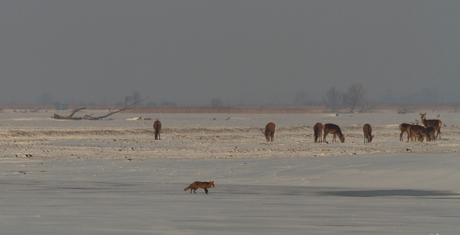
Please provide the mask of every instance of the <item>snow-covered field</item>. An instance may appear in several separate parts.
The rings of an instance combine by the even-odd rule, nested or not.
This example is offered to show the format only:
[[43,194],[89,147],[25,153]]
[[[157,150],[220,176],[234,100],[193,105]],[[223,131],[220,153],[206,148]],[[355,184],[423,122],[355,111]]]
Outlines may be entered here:
[[[427,143],[399,141],[399,123],[421,121],[418,113],[399,115],[393,110],[359,114],[252,114],[114,114],[111,119],[96,121],[77,121],[55,120],[50,118],[54,112],[23,113],[5,109],[0,115],[0,222],[1,234],[337,234],[459,234],[460,228],[460,114],[451,112],[427,112],[428,119],[437,118],[443,120],[442,139]],[[317,122],[339,124],[345,136],[345,143],[313,143],[312,126]],[[196,195],[182,190],[196,180],[201,181],[215,181],[216,187],[210,189],[207,196],[201,188]],[[161,120],[163,125],[161,140],[154,141],[152,126],[154,121],[136,120],[139,116]],[[276,124],[275,141],[267,143],[261,131],[268,121]],[[372,143],[363,144],[362,125],[371,123],[375,137]],[[100,115],[107,111],[89,111],[78,113]],[[68,115],[70,110],[59,114]]]

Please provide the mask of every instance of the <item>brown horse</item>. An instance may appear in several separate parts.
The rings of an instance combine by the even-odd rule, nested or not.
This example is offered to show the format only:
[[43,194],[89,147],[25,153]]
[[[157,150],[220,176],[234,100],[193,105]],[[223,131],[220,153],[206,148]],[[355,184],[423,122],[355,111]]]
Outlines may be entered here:
[[320,142],[322,142],[322,131],[323,127],[322,123],[319,122],[315,124],[313,128],[314,132],[314,141],[315,143]]
[[336,137],[337,135],[342,143],[345,141],[345,137],[343,135],[339,126],[335,124],[328,123],[323,126],[324,133],[323,137],[323,141],[327,143],[326,138],[327,134],[331,133],[332,135],[333,133],[333,141],[331,142],[336,142]]
[[161,140],[160,135],[162,125],[160,121],[158,120],[156,120],[153,125],[155,137],[155,140],[159,140],[157,139]]
[[265,133],[263,130],[262,132],[264,135],[268,143],[271,139],[272,143],[274,141],[275,125],[273,122],[268,123],[265,127]]
[[424,114],[420,113],[421,117],[422,124],[427,128],[429,127],[433,127],[436,131],[436,139],[441,133],[442,121],[441,121],[437,119],[431,119],[427,120],[426,117],[426,113]]
[[363,126],[364,138],[364,142],[365,144],[367,139],[367,143],[370,143],[372,140],[374,136],[373,134],[372,136],[372,128],[370,124],[366,124]]
[[405,123],[401,123],[399,126],[400,131],[401,129],[400,137],[400,141],[404,140],[403,139],[404,132],[405,133],[407,133],[408,137],[407,136],[407,141],[409,141],[409,137],[410,129],[411,124]]
[[436,131],[435,131],[434,127],[430,127],[426,128],[426,130],[428,133],[431,139],[431,141],[435,141],[436,137],[435,135]]
[[426,130],[424,126],[418,125],[411,125],[409,133],[410,133],[410,137],[411,141],[413,141],[415,136],[415,140],[417,140],[417,139],[421,142],[423,142],[423,138],[426,137],[426,141],[431,141],[431,139],[430,135]]

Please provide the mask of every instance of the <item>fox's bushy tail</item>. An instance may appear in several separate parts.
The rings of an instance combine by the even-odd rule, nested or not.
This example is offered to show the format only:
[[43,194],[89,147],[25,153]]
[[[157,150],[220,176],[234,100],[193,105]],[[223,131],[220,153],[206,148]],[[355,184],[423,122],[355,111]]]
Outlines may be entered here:
[[190,184],[188,187],[184,188],[184,192],[185,191],[189,189],[191,189],[193,184]]

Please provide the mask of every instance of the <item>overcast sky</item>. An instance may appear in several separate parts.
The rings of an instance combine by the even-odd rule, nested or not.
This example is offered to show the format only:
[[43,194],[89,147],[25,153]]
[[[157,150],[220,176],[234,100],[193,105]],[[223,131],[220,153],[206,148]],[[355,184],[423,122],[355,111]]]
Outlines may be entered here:
[[293,104],[295,93],[304,90],[310,99],[321,101],[326,91],[333,86],[345,92],[352,83],[361,83],[372,100],[400,97],[409,94],[421,94],[428,88],[439,92],[439,101],[445,102],[460,101],[460,1],[304,1],[233,0],[229,1],[114,1],[14,1],[0,1],[0,104],[34,104],[42,94],[50,94],[55,102],[76,104],[89,103],[114,104],[137,91],[144,97],[151,96],[146,102],[174,102],[182,105],[209,104],[213,98],[220,98],[224,104]]

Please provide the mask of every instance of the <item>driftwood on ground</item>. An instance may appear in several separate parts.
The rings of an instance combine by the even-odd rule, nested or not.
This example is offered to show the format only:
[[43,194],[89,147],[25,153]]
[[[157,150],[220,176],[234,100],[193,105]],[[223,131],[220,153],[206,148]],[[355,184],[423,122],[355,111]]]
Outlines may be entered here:
[[398,110],[397,114],[401,114],[412,113],[416,111],[416,110],[417,109],[404,107],[399,109]]
[[74,114],[79,111],[85,109],[87,108],[85,107],[73,110],[71,114],[68,116],[62,116],[57,114],[53,114],[55,115],[51,118],[58,119],[77,120],[99,120],[110,116],[116,113],[118,113],[127,110],[131,108],[136,104],[145,100],[146,99],[143,99],[126,106],[125,107],[118,110],[114,110],[119,106],[119,104],[107,114],[101,116],[95,117],[91,116],[94,114],[86,115],[83,117],[74,117]]

